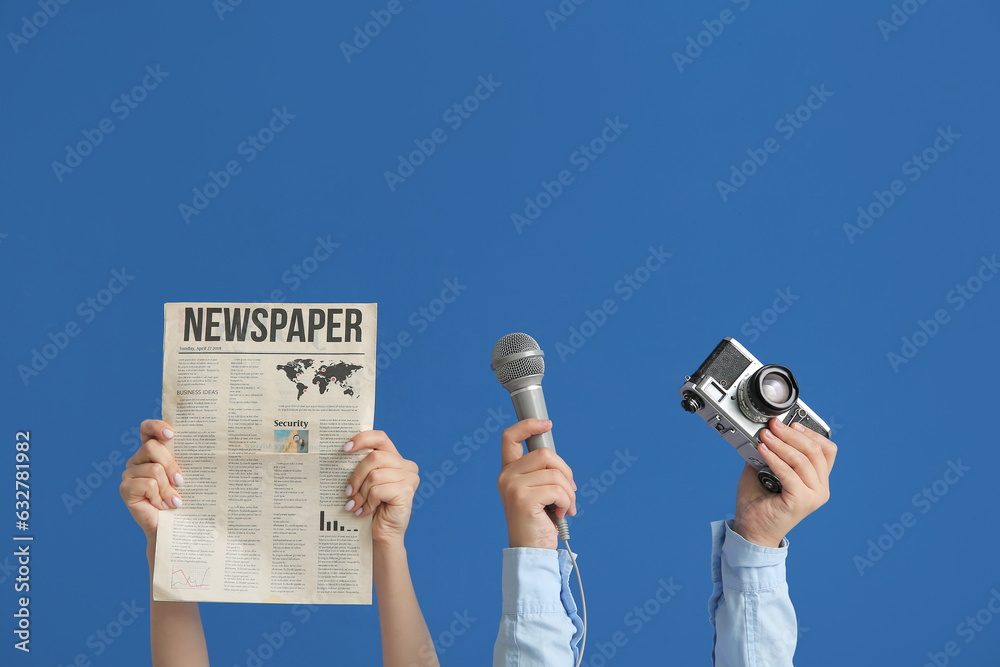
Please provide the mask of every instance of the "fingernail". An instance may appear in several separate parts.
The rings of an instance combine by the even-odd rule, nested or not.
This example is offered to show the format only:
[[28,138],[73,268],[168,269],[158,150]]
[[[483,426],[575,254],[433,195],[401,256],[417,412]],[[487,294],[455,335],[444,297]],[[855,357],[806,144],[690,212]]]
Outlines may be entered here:
[[760,443],[758,446],[758,450],[761,451],[769,451],[769,448],[764,443]]
[[183,485],[184,481],[182,476],[179,472],[175,474],[174,479],[175,486],[179,487]]
[[767,438],[774,437],[770,430],[766,429],[762,429],[761,434],[760,432],[761,438],[762,440]]
[[353,495],[353,486],[350,484],[348,484],[345,490],[345,496],[349,496],[348,497]]
[[574,517],[577,513],[577,507],[575,503],[572,507],[572,514]]
[[349,441],[343,446],[343,451],[348,452],[352,449],[354,445],[353,441]]
[[166,510],[170,508],[169,507],[165,501],[161,501],[161,503],[162,509]]
[[552,421],[547,419],[546,420],[542,420],[542,425],[546,427],[550,427],[552,425]]
[[572,482],[573,486],[573,490],[576,491],[578,490],[577,484],[574,482]]
[[162,430],[162,434],[164,438],[169,440],[170,439],[174,436],[174,432],[171,429],[165,428]]
[[805,428],[801,423],[797,422],[792,425],[793,426],[791,427],[800,432],[805,432]]
[[787,426],[780,420],[775,418],[773,421],[774,424],[778,430],[785,428]]
[[355,516],[361,516],[362,512],[363,514],[364,509],[363,507],[359,507],[355,513]]
[[352,499],[346,503],[345,508],[346,511],[351,511],[355,506],[355,501]]
[[178,496],[174,496],[172,499],[173,507],[177,508],[181,507],[182,503],[182,499]]

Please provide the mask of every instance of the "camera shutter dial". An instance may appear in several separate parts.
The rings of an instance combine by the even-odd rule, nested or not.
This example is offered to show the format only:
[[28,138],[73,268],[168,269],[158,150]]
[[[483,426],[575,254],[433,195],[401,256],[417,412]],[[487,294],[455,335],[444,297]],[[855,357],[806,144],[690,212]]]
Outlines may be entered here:
[[773,493],[781,493],[782,487],[780,480],[769,470],[760,470],[758,473],[758,478],[762,486],[769,491]]
[[703,404],[699,397],[691,392],[685,392],[682,398],[681,404],[684,410],[690,413],[695,413],[703,407]]

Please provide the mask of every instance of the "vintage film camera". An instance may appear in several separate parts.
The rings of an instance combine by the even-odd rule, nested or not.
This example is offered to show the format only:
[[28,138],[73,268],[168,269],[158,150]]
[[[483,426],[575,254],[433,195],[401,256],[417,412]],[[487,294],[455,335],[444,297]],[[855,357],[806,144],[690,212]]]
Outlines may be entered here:
[[783,366],[761,364],[736,339],[724,338],[693,375],[685,377],[685,382],[680,390],[683,408],[690,413],[698,414],[741,454],[758,472],[758,479],[765,488],[776,493],[781,491],[781,482],[757,455],[757,446],[760,442],[759,434],[771,417],[777,417],[788,426],[798,421],[804,426],[828,438],[831,432],[826,423],[798,398],[798,388],[792,373]]

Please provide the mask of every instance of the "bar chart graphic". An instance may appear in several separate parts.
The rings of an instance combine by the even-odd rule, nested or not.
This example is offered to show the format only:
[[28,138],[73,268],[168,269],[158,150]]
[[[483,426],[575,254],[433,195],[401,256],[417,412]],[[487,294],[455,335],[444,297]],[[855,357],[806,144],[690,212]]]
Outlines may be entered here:
[[358,528],[348,528],[337,520],[327,521],[325,515],[325,510],[321,510],[319,518],[319,528],[321,532],[358,532]]

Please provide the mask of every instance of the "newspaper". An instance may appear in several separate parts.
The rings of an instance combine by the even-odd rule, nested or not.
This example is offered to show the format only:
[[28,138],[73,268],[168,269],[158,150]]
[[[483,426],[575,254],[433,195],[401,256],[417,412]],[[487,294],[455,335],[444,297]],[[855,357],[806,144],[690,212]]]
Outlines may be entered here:
[[154,600],[321,604],[372,604],[371,518],[360,519],[343,509],[348,478],[366,452],[345,453],[342,446],[356,433],[373,428],[376,349],[376,304],[167,303],[164,308],[163,417],[177,433],[169,443],[183,473],[182,507],[159,514],[154,571]]

